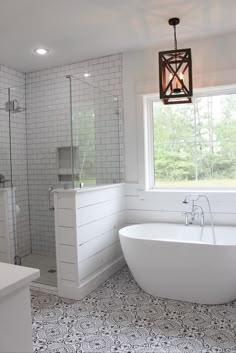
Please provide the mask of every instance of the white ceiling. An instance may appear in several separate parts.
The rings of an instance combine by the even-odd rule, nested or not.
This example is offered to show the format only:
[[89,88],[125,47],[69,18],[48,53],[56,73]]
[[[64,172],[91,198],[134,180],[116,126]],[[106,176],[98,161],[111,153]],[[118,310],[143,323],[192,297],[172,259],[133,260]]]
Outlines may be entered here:
[[[173,31],[167,23],[170,17],[180,17],[181,23],[177,29],[177,36],[179,41],[184,39],[206,37],[231,32],[236,32],[236,0],[0,0],[0,63],[23,72],[30,72],[96,57],[156,45],[161,42],[173,40]],[[46,47],[51,49],[50,55],[43,57],[36,56],[32,51],[37,47]]]

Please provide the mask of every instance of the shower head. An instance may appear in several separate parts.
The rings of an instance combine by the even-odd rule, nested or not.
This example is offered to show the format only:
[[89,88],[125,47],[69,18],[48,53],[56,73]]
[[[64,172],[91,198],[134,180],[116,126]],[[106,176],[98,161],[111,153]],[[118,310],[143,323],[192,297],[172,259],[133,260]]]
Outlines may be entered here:
[[191,201],[194,202],[195,202],[202,198],[208,198],[204,195],[200,194],[187,194],[189,195],[185,195],[185,197],[183,201],[182,202],[182,203],[187,204]]
[[15,99],[10,101],[9,101],[5,103],[5,108],[0,108],[0,110],[3,110],[7,112],[17,113],[25,111],[25,108],[22,107],[21,108],[17,99]]
[[185,198],[182,202],[182,203],[187,204],[189,203],[189,199],[186,195]]
[[7,102],[6,102],[5,106],[5,110],[9,112],[9,111],[13,113],[16,113],[25,111],[25,108],[22,107],[21,108],[17,99],[14,99],[14,100]]

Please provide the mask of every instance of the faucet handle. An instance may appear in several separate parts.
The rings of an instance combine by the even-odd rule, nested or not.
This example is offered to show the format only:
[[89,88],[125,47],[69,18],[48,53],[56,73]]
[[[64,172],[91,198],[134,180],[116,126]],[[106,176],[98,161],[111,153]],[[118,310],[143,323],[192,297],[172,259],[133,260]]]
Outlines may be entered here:
[[192,213],[187,211],[188,212],[184,212],[183,214],[185,217],[185,225],[187,226],[191,224],[192,224],[192,220],[189,219],[189,216],[192,216]]

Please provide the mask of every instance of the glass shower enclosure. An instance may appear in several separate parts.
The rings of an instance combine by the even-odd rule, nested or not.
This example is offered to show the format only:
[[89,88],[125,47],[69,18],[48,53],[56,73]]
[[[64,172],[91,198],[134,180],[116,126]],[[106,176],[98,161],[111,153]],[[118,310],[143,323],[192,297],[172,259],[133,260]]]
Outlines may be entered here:
[[84,187],[118,183],[122,180],[121,173],[121,164],[120,157],[121,153],[120,122],[120,110],[118,98],[110,93],[92,84],[89,84],[74,76],[68,76],[70,86],[71,110],[71,128],[72,156],[72,181],[73,187]]
[[41,272],[40,283],[46,285],[57,286],[54,214],[52,190],[56,188],[73,188],[90,187],[108,184],[119,183],[122,179],[122,171],[123,167],[121,162],[122,144],[120,109],[119,99],[96,85],[69,75],[47,80],[43,80],[39,78],[26,81],[26,85],[5,89],[0,92],[0,187],[9,189],[11,197],[11,217],[12,229],[10,242],[11,246],[11,262],[31,267],[39,268]]

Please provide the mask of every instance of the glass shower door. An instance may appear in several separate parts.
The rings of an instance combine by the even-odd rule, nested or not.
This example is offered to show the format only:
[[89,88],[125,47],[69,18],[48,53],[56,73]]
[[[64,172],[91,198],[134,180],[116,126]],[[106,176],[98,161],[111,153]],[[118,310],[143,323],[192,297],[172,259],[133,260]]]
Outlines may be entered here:
[[69,109],[69,93],[68,82],[64,77],[47,80],[43,80],[39,77],[34,77],[25,87],[18,87],[11,90],[10,101],[15,103],[16,110],[11,112],[12,138],[13,183],[16,195],[16,203],[18,211],[16,218],[18,253],[22,260],[22,265],[40,269],[41,275],[37,282],[55,287],[57,283],[56,262],[55,231],[53,203],[53,194],[50,190],[60,187],[64,187],[65,180],[69,170],[61,168],[62,160],[67,161],[67,156],[62,153],[71,149],[71,139]]
[[15,210],[15,202],[14,189],[12,189],[12,153],[11,138],[12,140],[10,114],[8,108],[10,97],[10,89],[2,89],[0,92],[0,261],[14,263],[17,252]]
[[11,180],[11,184],[15,197],[12,207],[14,211],[15,233],[14,241],[15,245],[15,264],[21,264],[21,258],[31,252],[30,224],[29,219],[28,181],[27,169],[26,128],[25,90],[25,85],[24,85],[8,89],[9,92],[8,101],[5,107],[9,115],[10,136],[11,172],[12,170]]

